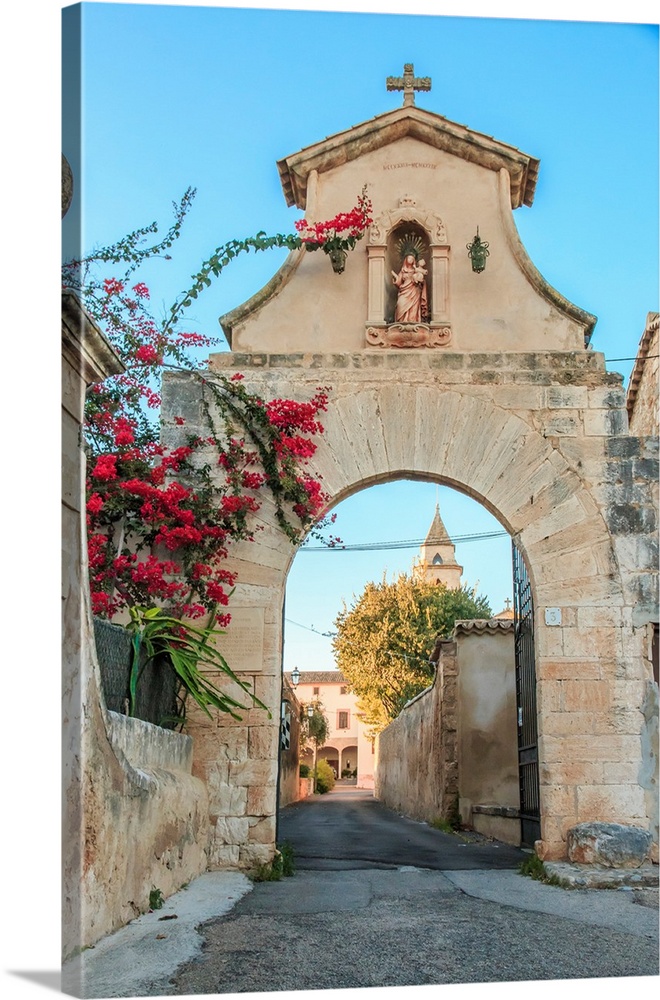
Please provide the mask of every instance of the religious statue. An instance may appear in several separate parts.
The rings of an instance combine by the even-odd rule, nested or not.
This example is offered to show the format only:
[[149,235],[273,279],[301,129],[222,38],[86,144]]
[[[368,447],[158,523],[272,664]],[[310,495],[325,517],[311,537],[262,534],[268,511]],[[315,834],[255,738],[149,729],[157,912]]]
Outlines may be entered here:
[[417,257],[415,253],[408,253],[404,256],[399,273],[391,271],[393,281],[397,288],[397,298],[394,321],[398,323],[422,323],[428,320],[429,311],[426,278],[428,272],[425,265],[425,260]]

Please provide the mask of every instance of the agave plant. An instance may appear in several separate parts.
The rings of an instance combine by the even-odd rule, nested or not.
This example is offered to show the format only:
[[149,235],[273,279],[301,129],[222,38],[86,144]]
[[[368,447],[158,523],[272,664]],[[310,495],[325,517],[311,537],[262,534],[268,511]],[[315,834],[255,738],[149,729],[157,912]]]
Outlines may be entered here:
[[225,633],[223,629],[215,628],[215,614],[206,626],[193,625],[169,615],[160,608],[149,608],[134,606],[129,609],[130,621],[127,627],[133,634],[133,651],[129,687],[129,715],[135,715],[137,689],[140,675],[147,663],[159,656],[166,655],[185,690],[206,714],[211,718],[210,706],[241,720],[239,712],[248,710],[251,706],[241,703],[216,687],[200,669],[201,665],[219,671],[243,688],[253,704],[271,714],[266,705],[250,691],[248,685],[237,677],[215,645],[214,640]]

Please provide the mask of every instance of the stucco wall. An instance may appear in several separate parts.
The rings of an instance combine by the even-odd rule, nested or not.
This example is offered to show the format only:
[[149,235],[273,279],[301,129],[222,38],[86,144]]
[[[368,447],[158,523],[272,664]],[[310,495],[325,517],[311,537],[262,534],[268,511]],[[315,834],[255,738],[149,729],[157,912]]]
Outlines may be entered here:
[[209,835],[208,798],[204,784],[191,774],[192,759],[191,738],[109,713],[103,707],[88,589],[84,519],[84,457],[80,447],[80,427],[85,386],[121,370],[120,363],[72,295],[64,295],[62,342],[63,366],[63,553],[62,576],[63,616],[63,673],[62,952],[64,960],[148,909],[151,886],[157,886],[165,897],[206,869],[206,849]]
[[[313,173],[308,187],[306,217],[314,221],[330,218],[355,204],[356,197],[367,180],[375,218],[397,209],[403,196],[412,197],[421,215],[431,210],[441,219],[449,248],[447,300],[453,351],[491,351],[495,343],[502,351],[576,350],[584,345],[584,329],[580,322],[568,317],[552,298],[541,297],[529,282],[527,257],[519,239],[512,217],[508,174],[468,162],[408,135],[340,166]],[[261,292],[249,304],[249,312],[241,307],[222,319],[226,329],[232,328],[231,347],[236,352],[354,351],[364,349],[367,314],[368,242],[365,238],[351,254],[344,274],[338,279],[324,253],[293,252],[274,280],[276,292],[268,301],[267,319],[259,307],[265,300]],[[464,247],[475,235],[477,220],[482,238],[491,244],[486,272],[477,276],[472,272]]]
[[520,825],[517,819],[499,815],[493,811],[473,813],[473,806],[495,807],[499,810],[510,810],[517,814],[519,802],[514,635],[513,622],[494,620],[490,623],[465,623],[456,627],[457,663],[457,716],[458,722],[457,753],[459,796],[459,810],[463,821],[484,833],[498,827],[499,839],[519,843]]
[[[428,821],[440,818],[451,819],[457,807],[464,822],[479,828],[493,823],[492,819],[473,815],[472,807],[478,805],[518,810],[518,784],[515,677],[512,622],[457,623],[453,637],[437,644],[439,656],[433,685],[408,704],[401,713],[378,737],[375,794],[386,805],[411,817]],[[519,827],[514,820],[505,818],[498,823],[510,828],[502,839],[519,843]]]

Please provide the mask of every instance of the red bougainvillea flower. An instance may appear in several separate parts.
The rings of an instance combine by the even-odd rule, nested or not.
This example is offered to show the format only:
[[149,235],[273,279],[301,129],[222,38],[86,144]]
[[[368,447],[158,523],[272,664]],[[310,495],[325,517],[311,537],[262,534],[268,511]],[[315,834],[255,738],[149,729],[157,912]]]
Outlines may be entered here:
[[98,457],[95,465],[91,473],[92,478],[102,481],[108,481],[117,479],[117,470],[116,468],[117,456],[112,454],[105,454]]
[[162,364],[162,358],[160,358],[154,346],[150,344],[143,344],[136,350],[135,355],[137,360],[145,364]]
[[103,507],[103,498],[97,493],[93,493],[89,498],[87,502],[87,511],[91,514],[99,514]]
[[124,286],[123,282],[113,278],[109,278],[104,280],[103,284],[106,295],[111,296],[119,295],[123,292]]

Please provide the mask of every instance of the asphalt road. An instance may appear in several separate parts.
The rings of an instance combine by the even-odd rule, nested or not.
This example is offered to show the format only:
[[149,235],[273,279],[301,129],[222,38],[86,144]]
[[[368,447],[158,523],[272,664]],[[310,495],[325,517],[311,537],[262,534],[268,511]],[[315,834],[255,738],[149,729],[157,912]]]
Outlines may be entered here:
[[434,870],[516,869],[527,855],[518,849],[494,842],[470,842],[435,829],[426,824],[401,817],[378,802],[369,791],[337,785],[329,794],[315,796],[285,808],[280,813],[277,842],[287,841],[292,845],[298,870],[338,870],[412,866]]
[[[290,840],[297,858],[297,874],[277,882],[257,883],[226,915],[201,927],[204,940],[200,953],[160,987],[164,996],[376,987],[396,987],[624,977],[654,977],[658,975],[657,902],[642,891],[566,890],[526,879],[516,871],[521,853],[503,845],[463,844],[454,837],[394,815],[371,798],[352,789],[337,789],[333,793],[291,806],[281,814],[279,841]],[[637,997],[651,996],[647,980],[638,979],[634,990]]]

